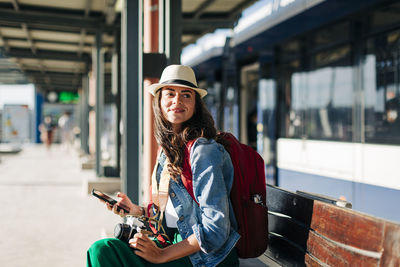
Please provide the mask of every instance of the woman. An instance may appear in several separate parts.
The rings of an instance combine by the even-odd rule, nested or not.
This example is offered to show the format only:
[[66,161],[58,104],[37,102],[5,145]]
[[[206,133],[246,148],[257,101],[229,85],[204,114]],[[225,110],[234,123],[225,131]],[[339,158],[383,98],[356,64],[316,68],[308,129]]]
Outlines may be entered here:
[[[88,266],[151,266],[162,263],[163,266],[239,266],[238,258],[234,247],[239,238],[239,234],[235,231],[237,227],[229,197],[233,179],[233,166],[229,155],[225,150],[223,146],[215,141],[216,133],[213,120],[202,99],[207,94],[206,90],[198,88],[194,72],[190,67],[179,65],[171,65],[164,69],[159,83],[149,86],[148,91],[155,96],[153,100],[153,109],[155,117],[155,137],[162,149],[153,176],[153,200],[158,199],[158,185],[166,172],[169,178],[167,188],[168,200],[165,209],[165,217],[166,225],[169,231],[176,229],[178,233],[172,245],[162,248],[144,234],[138,233],[129,241],[129,246],[118,239],[107,239],[101,240],[92,245],[88,252]],[[194,200],[183,185],[181,177],[183,167],[185,146],[189,140],[195,140],[190,153],[190,165],[192,173],[193,193]],[[159,207],[155,203],[149,210],[132,203],[125,194],[119,192],[120,201],[112,207],[108,203],[108,208],[117,214],[124,216],[123,210],[117,211],[117,205],[122,204],[129,207],[131,215],[143,215],[148,216]]]

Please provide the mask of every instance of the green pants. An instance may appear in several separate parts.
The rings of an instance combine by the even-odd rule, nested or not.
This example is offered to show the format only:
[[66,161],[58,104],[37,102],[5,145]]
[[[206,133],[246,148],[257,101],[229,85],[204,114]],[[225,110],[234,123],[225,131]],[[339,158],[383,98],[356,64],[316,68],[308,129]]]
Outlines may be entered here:
[[[189,257],[185,257],[163,264],[155,264],[147,261],[136,255],[128,244],[118,239],[109,238],[107,239],[103,239],[96,242],[91,246],[87,252],[87,266],[90,267],[115,267],[119,266],[124,267],[132,267],[136,266],[141,267],[153,266],[178,267],[187,267],[192,266]],[[233,249],[224,261],[217,266],[222,267],[239,267],[239,262],[236,249]]]

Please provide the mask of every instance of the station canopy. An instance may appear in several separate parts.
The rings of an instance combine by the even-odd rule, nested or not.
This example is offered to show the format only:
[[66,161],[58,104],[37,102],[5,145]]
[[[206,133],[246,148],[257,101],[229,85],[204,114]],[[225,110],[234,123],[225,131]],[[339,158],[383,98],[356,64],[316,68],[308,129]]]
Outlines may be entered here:
[[[70,91],[75,92],[81,87],[82,75],[86,74],[91,67],[91,56],[96,40],[96,35],[100,30],[102,34],[102,48],[112,50],[115,42],[115,34],[120,28],[120,12],[117,7],[120,3],[116,0],[0,0],[0,84],[15,84],[34,83],[37,88],[42,91]],[[239,18],[242,11],[256,1],[252,0],[182,0],[182,47],[195,42],[198,38],[219,28],[232,28]],[[111,63],[106,61],[104,68],[106,74],[111,72]]]

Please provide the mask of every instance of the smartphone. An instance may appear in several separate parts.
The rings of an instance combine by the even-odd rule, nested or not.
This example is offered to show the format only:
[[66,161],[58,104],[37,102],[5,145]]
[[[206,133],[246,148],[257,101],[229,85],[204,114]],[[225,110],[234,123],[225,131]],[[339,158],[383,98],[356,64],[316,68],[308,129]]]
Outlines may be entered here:
[[[117,200],[114,199],[102,192],[95,189],[92,190],[92,195],[112,205],[112,206],[116,204],[117,204]],[[130,209],[126,206],[120,203],[120,204],[117,205],[117,211],[120,211],[120,209],[123,209],[125,213],[129,213]]]

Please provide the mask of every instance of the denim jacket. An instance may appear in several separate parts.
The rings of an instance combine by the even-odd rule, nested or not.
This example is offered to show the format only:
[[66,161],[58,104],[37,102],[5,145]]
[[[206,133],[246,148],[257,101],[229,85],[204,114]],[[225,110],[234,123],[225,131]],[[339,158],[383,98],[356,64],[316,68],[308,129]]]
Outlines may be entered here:
[[[237,226],[229,196],[233,181],[234,171],[230,157],[222,145],[215,142],[215,140],[210,140],[203,138],[198,138],[191,148],[190,155],[190,161],[193,179],[193,189],[194,195],[199,205],[195,202],[186,190],[179,176],[176,182],[171,179],[169,189],[169,194],[172,203],[178,216],[177,226],[182,239],[187,239],[193,232],[202,250],[189,256],[193,266],[216,266],[225,259],[240,237],[240,236],[235,230]],[[164,164],[158,164],[157,175],[161,173]],[[165,161],[165,155],[161,155],[159,163]]]

